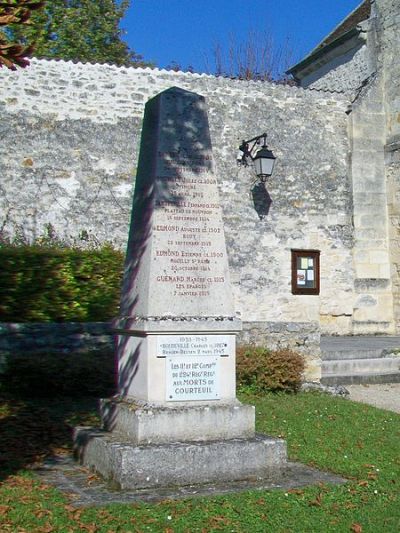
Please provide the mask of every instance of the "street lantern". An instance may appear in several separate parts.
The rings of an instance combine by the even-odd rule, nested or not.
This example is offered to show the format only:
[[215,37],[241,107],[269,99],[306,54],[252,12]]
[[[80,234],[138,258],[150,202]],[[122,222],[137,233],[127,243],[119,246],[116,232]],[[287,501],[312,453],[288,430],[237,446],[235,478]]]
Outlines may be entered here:
[[272,175],[276,158],[271,150],[267,147],[266,140],[267,134],[265,133],[255,137],[247,141],[243,141],[239,148],[237,159],[238,165],[248,166],[248,161],[249,159],[253,161],[256,175],[262,183],[265,183],[268,177]]

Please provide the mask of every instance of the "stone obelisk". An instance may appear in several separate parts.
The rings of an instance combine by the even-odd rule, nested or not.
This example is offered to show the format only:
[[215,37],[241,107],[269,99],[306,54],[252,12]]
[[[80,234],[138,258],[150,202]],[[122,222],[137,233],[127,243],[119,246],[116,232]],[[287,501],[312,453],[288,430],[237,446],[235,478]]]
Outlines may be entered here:
[[[118,322],[120,337],[118,352],[119,362],[119,388],[121,396],[159,403],[172,401],[231,400],[235,398],[235,332],[241,329],[241,323],[235,316],[217,182],[214,172],[210,137],[204,97],[174,87],[162,93],[150,101],[146,107],[127,256],[121,306],[121,316]],[[177,356],[194,371],[199,363],[198,357],[204,358],[213,369],[215,381],[200,373],[197,381],[190,372],[176,376]]]
[[78,444],[83,462],[124,488],[139,488],[236,480],[267,476],[286,464],[286,447],[283,441],[255,435],[254,407],[240,403],[236,398],[235,381],[235,334],[242,327],[235,315],[217,181],[214,170],[205,99],[199,95],[177,88],[171,88],[161,93],[146,104],[122,294],[121,313],[115,325],[119,336],[118,351],[119,398],[101,402],[104,434],[78,432]]

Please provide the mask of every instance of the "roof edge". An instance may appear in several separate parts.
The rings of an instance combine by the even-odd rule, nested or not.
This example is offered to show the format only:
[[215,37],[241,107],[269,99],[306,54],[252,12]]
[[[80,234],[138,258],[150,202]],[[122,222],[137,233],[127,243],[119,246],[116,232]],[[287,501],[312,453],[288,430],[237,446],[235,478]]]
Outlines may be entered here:
[[338,30],[342,26],[357,13],[368,0],[362,0],[351,12],[338,23],[330,33],[326,36],[306,55],[304,59],[289,69],[286,73],[294,75],[294,72],[303,68],[309,64],[315,59],[319,58],[326,52],[341,44],[355,35],[354,31],[360,33],[359,24],[365,20],[368,20],[368,17],[359,21],[354,27],[338,36],[338,37],[332,40],[330,39]]
[[335,40],[331,42],[325,46],[314,50],[301,61],[286,71],[286,74],[290,74],[294,75],[294,73],[304,68],[310,64],[317,59],[326,54],[326,53],[354,37],[359,35],[362,31],[360,27],[356,25],[356,27],[343,34]]

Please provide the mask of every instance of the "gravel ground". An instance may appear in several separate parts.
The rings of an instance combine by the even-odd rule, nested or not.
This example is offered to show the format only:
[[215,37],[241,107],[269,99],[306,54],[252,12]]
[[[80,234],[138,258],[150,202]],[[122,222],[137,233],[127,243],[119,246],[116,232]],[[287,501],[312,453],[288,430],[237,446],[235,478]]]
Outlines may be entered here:
[[389,410],[400,413],[400,383],[395,384],[347,385],[345,387],[350,393],[350,400],[366,403],[380,408]]

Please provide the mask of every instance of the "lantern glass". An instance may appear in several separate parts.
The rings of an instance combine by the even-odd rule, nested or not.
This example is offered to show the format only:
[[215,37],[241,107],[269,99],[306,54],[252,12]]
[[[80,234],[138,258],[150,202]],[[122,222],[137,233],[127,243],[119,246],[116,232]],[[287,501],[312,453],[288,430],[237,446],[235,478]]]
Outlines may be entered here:
[[271,176],[273,171],[275,160],[276,159],[272,152],[267,148],[263,146],[256,154],[254,158],[254,163],[256,175],[259,177],[266,176]]

